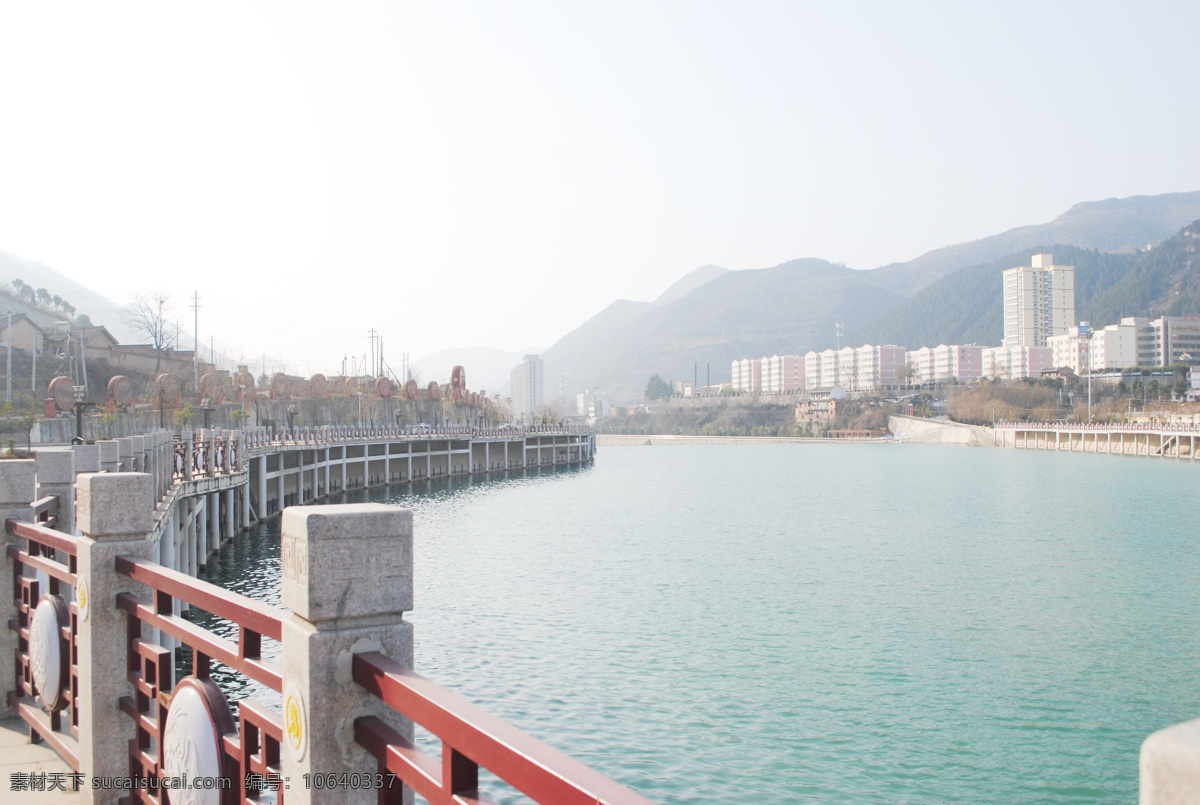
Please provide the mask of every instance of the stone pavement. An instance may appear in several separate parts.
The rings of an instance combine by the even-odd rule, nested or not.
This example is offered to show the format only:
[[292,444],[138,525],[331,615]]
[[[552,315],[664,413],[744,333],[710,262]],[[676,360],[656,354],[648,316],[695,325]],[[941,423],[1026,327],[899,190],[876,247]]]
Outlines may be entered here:
[[[54,751],[44,744],[29,744],[28,729],[23,720],[15,719],[0,721],[0,801],[7,805],[78,805],[85,802],[82,792],[73,792],[69,790],[71,786],[71,768],[56,755]],[[53,786],[51,780],[62,780],[69,791],[51,790],[20,790],[33,786],[42,787],[40,775],[45,775],[44,788],[49,789]]]

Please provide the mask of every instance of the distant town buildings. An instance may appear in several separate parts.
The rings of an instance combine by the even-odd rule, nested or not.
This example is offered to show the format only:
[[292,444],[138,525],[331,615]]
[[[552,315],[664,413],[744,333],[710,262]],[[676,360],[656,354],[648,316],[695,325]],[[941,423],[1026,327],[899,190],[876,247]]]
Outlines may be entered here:
[[1002,345],[1009,347],[1047,347],[1049,337],[1065,334],[1075,322],[1074,266],[1055,266],[1051,254],[1037,254],[1032,257],[1031,267],[1014,267],[1003,272],[1004,335]]
[[804,356],[805,388],[809,390],[836,386],[846,391],[859,392],[880,392],[897,388],[902,385],[905,362],[905,351],[903,347],[892,345],[865,345],[857,348],[846,347],[839,350],[828,349],[821,352],[810,351]]
[[[910,350],[894,345],[870,345],[807,352],[804,356],[788,355],[733,361],[733,391],[746,393],[806,392],[811,399],[825,389],[862,393],[884,393],[902,388],[967,382],[977,378],[1008,380],[1039,377],[1053,369],[1066,369],[1078,375],[1143,366],[1164,366],[1200,358],[1200,316],[1164,316],[1152,321],[1143,317],[1125,317],[1119,323],[1095,330],[1086,322],[1075,322],[1074,266],[1055,265],[1051,254],[1033,254],[1030,266],[1019,266],[1003,271],[1004,337],[1000,346],[969,344],[941,345]],[[837,407],[834,400],[822,395],[822,405],[806,404],[797,410],[797,417],[817,421]]]
[[525,419],[532,416],[536,408],[544,403],[544,361],[537,355],[525,355],[521,363],[510,372],[513,411],[518,418]]
[[1008,380],[1022,378],[1039,378],[1043,370],[1054,368],[1052,364],[1052,351],[1049,347],[1007,346],[983,348],[982,353],[982,376],[991,379]]

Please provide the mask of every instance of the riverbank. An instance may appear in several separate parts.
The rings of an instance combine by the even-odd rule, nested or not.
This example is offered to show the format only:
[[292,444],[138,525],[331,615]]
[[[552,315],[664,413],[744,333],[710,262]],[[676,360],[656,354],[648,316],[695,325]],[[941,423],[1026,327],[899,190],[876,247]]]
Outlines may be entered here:
[[702,436],[667,435],[662,434],[648,435],[598,434],[596,438],[597,447],[706,445],[717,444],[803,444],[857,443],[888,444],[894,441],[889,438],[850,438],[840,439],[801,437],[766,437]]

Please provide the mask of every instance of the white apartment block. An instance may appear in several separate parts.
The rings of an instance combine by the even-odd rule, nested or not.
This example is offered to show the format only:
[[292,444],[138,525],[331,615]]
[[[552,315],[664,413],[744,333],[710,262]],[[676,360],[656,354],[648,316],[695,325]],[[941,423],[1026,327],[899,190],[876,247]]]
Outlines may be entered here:
[[1003,272],[1004,330],[1003,344],[1008,347],[1046,347],[1049,337],[1065,334],[1075,321],[1074,266],[1055,266],[1051,254],[1033,255],[1031,267],[1014,267]]
[[819,381],[816,387],[829,387],[838,385],[839,375],[839,355],[838,351],[831,349],[826,349],[819,355],[820,365]]
[[1138,326],[1132,318],[1126,318],[1119,324],[1109,325],[1102,329],[1093,331],[1091,338],[1091,366],[1093,371],[1108,371],[1130,368],[1138,365]]
[[805,389],[810,390],[820,387],[821,371],[821,354],[811,350],[804,355],[805,365]]
[[1053,368],[1051,348],[1047,347],[1019,347],[1000,346],[982,348],[982,377],[995,379],[1038,378],[1043,370]]
[[934,363],[934,349],[927,347],[923,347],[916,350],[906,352],[906,363],[911,369],[910,385],[919,385],[935,382]]
[[840,350],[828,349],[821,352],[811,351],[804,355],[805,388],[810,391],[817,388],[839,387],[845,391],[876,392],[897,387],[901,382],[905,361],[905,351],[903,347],[892,345],[866,345],[857,348],[845,347]]
[[746,358],[732,362],[732,387],[734,391],[755,394],[761,393],[762,387],[762,364],[760,360]]
[[517,417],[524,419],[532,416],[536,408],[544,403],[544,364],[539,355],[531,354],[523,357],[522,363],[511,371],[510,376],[513,410]]
[[836,385],[847,391],[858,391],[857,380],[857,350],[852,347],[845,347],[837,352],[837,380]]

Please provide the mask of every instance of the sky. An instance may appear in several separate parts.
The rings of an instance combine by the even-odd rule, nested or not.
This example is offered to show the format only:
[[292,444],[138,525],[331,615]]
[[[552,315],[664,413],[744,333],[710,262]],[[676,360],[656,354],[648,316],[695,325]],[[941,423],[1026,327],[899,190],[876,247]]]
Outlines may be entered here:
[[366,355],[370,329],[381,333],[389,365],[449,347],[545,348],[617,298],[651,300],[687,272],[706,264],[749,270],[810,256],[868,269],[1019,226],[1049,221],[1079,201],[1200,189],[1198,3],[1131,3],[529,2],[28,3],[0,0],[0,251],[44,263],[121,304],[139,291],[166,290],[190,330],[192,293],[200,294],[199,337],[232,357],[275,356],[290,373],[338,372],[344,357]]

